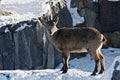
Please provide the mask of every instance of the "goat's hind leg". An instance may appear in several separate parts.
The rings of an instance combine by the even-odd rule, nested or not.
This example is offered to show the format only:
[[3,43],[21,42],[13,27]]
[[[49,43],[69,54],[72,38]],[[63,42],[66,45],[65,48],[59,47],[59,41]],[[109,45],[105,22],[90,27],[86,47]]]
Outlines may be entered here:
[[99,73],[100,74],[102,74],[103,73],[105,69],[104,64],[104,58],[102,54],[101,55],[101,51],[99,51],[99,55],[100,61],[101,69]]
[[94,70],[91,75],[96,75],[97,71],[98,73],[98,68],[100,60],[98,54],[98,52],[96,51],[90,50],[88,51],[91,56],[94,60],[95,62],[95,66]]

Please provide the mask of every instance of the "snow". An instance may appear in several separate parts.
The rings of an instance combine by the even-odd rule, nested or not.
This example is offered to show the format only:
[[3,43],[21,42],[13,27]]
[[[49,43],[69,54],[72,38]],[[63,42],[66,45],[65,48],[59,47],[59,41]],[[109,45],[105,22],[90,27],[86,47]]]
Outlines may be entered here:
[[[120,1],[120,0],[109,0],[107,1],[111,1],[115,2]],[[98,0],[93,0],[94,2],[98,2]]]
[[[70,68],[67,73],[63,74],[61,73],[63,72],[59,71],[62,66],[62,64],[59,65],[55,68],[57,69],[53,69],[35,70],[0,70],[0,80],[110,80],[112,76],[112,74],[114,67],[115,61],[119,60],[120,62],[120,49],[118,48],[109,48],[107,49],[102,49],[102,52],[105,58],[105,63],[106,69],[104,74],[100,75],[99,74],[95,76],[90,76],[91,72],[92,73],[94,66],[94,62],[88,54],[86,57],[84,57],[79,59],[75,58],[75,59],[69,61],[69,66]],[[8,10],[14,14],[10,16],[0,16],[0,27],[4,26],[3,25],[15,23],[20,22],[18,21],[28,20],[32,18],[38,17],[44,14],[45,13],[50,12],[50,7],[48,3],[46,3],[50,0],[2,0],[2,8]],[[83,17],[79,17],[78,13],[76,12],[76,8],[70,8],[70,0],[67,0],[67,6],[72,16],[73,20],[73,25],[84,22],[84,18]],[[23,29],[27,26],[27,27],[31,27],[31,25],[24,24],[20,26],[19,27],[16,31],[19,31]],[[53,0],[54,2],[53,4],[55,5],[59,0]],[[120,66],[119,67],[118,65],[117,70],[120,70]],[[5,32],[8,32],[8,29],[6,28]]]
[[[67,73],[63,74],[62,73],[60,70],[61,66],[62,68],[62,63],[55,68],[57,69],[51,69],[35,70],[1,70],[0,73],[0,80],[9,80],[7,79],[12,80],[111,80],[112,74],[114,67],[115,62],[118,61],[120,62],[120,49],[116,48],[110,48],[106,49],[102,49],[102,52],[105,58],[105,63],[106,69],[104,74],[97,74],[96,76],[92,76],[89,74],[91,74],[94,67],[94,62],[88,54],[86,57],[84,57],[79,59],[75,58],[75,59],[69,61],[69,66],[70,68]],[[120,66],[118,66],[117,69],[120,70]]]
[[1,16],[0,19],[0,27],[4,25],[9,24],[15,23],[25,20],[31,20],[29,19],[39,17],[48,12],[50,13],[50,7],[49,3],[46,3],[50,0],[43,0],[45,1],[41,0],[3,0],[2,3],[2,5],[1,5],[3,9],[7,10],[13,13],[13,15],[9,16]]
[[[1,16],[0,19],[0,27],[4,26],[4,25],[16,23],[24,20],[31,20],[29,19],[39,17],[46,13],[51,13],[50,10],[50,6],[48,2],[50,0],[43,0],[45,1],[41,0],[3,0],[2,3],[1,7],[4,9],[9,11],[13,13],[13,15],[9,16]],[[79,16],[79,14],[77,12],[77,8],[70,8],[70,0],[65,1],[67,2],[67,6],[70,12],[73,19],[73,24],[74,26],[79,23],[83,23],[84,22],[84,18]],[[61,0],[52,0],[54,1],[53,5],[57,4],[56,3],[60,1]]]
[[120,1],[120,0],[107,0],[110,1],[114,1],[112,2]]
[[83,23],[84,21],[84,17],[80,17],[78,13],[77,12],[77,8],[71,8],[70,5],[70,1],[72,0],[66,0],[68,9],[69,10],[73,20],[73,26],[74,26],[79,23]]
[[[111,66],[109,66],[109,67],[105,73],[105,74],[102,79],[103,80],[111,80],[112,75],[114,68],[116,60],[117,61],[119,61],[120,63],[120,56],[117,56],[114,60],[114,62],[113,60]],[[120,70],[120,69],[118,69],[120,66],[120,64],[117,69]],[[120,53],[120,52],[119,51],[119,53]]]
[[19,28],[18,27],[16,31],[20,31],[26,28],[26,26],[31,27],[32,25],[23,24],[23,26],[22,24]]
[[[50,9],[49,0],[3,0],[1,4],[2,4],[1,7],[5,10],[9,11],[13,13],[11,16],[0,16],[0,27],[4,26],[8,24],[18,23],[18,22],[26,20],[30,20],[30,19],[39,17],[46,13],[51,13]],[[55,2],[52,4],[54,5],[60,1],[61,0],[50,0]],[[21,29],[16,31],[19,31],[23,29],[20,28]]]

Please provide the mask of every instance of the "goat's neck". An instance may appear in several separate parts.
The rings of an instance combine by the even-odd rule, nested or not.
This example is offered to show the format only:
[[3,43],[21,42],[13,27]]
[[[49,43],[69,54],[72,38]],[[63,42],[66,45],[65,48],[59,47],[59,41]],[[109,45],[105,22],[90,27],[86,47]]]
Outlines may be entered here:
[[50,42],[55,46],[55,44],[54,33],[53,35],[49,34],[47,34],[47,37]]
[[52,33],[50,34],[52,35],[59,29],[55,26],[53,26],[51,30]]
[[56,42],[54,38],[56,36],[54,35],[56,31],[57,32],[59,30],[55,25],[51,30],[52,33],[51,34],[47,32],[47,37],[51,43],[55,46],[55,42]]

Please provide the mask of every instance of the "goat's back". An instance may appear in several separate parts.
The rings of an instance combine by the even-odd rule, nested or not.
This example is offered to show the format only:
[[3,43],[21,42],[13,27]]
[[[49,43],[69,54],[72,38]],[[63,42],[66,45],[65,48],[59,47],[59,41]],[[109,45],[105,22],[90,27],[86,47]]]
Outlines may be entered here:
[[92,27],[88,27],[86,28],[82,27],[80,28],[62,28],[57,31],[53,34],[53,39],[54,37],[53,41],[56,46],[62,48],[66,48],[64,49],[68,48],[71,49],[82,48],[84,47],[85,48],[89,46],[93,46],[91,45],[95,46],[93,45],[99,46],[101,44],[102,40],[103,37],[100,36],[103,36],[99,31]]

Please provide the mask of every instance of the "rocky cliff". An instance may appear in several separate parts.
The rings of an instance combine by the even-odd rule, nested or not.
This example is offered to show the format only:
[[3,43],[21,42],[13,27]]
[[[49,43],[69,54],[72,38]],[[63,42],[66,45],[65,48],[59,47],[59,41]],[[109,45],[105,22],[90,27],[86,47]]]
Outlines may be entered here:
[[[58,53],[50,43],[45,35],[44,31],[45,31],[44,27],[41,22],[39,22],[37,18],[35,19],[28,20],[24,21],[21,21],[17,23],[13,24],[8,24],[0,28],[0,69],[9,69],[7,70],[14,69],[37,69],[52,68],[60,62],[61,62],[62,59],[60,59],[61,57],[60,53],[59,55]],[[47,14],[44,14],[46,17],[50,15],[57,16],[55,15],[59,15],[60,19],[59,24],[58,22],[58,27],[67,26],[72,26],[72,19],[70,14],[67,8],[65,0],[62,0],[55,4],[51,1],[49,3],[51,10],[51,14],[45,13]],[[42,17],[41,15],[40,17]]]

